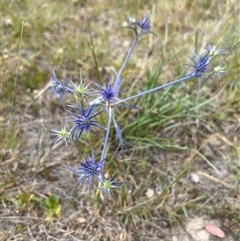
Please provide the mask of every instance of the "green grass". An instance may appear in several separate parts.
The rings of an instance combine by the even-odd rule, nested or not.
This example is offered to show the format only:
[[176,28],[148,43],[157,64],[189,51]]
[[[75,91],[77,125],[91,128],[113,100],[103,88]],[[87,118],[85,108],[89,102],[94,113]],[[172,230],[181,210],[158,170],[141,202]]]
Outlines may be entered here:
[[[149,240],[157,240],[156,227],[163,228],[170,232],[181,226],[182,221],[196,215],[219,220],[228,219],[233,221],[221,223],[227,233],[239,238],[240,157],[239,140],[240,100],[240,54],[239,45],[233,47],[240,39],[238,4],[236,0],[216,1],[129,1],[59,1],[29,1],[4,1],[2,9],[3,13],[1,48],[2,59],[1,64],[2,72],[0,96],[1,182],[0,212],[5,224],[0,229],[6,239],[20,235],[24,238],[36,237],[38,231],[34,220],[43,225],[45,232],[57,238],[75,239],[120,240]],[[208,80],[201,89],[199,98],[195,98],[199,80],[191,80],[132,101],[129,104],[136,105],[138,109],[127,109],[120,107],[120,113],[116,117],[126,141],[132,144],[129,151],[118,152],[113,156],[117,143],[113,129],[108,150],[106,175],[110,176],[118,169],[117,178],[128,182],[120,191],[117,191],[102,205],[102,197],[98,189],[89,193],[86,188],[78,185],[77,181],[62,167],[63,162],[74,166],[94,148],[97,160],[101,157],[102,140],[90,135],[82,138],[77,146],[53,145],[50,130],[60,128],[61,121],[69,116],[56,101],[51,101],[51,95],[45,91],[41,93],[49,82],[53,67],[61,80],[71,75],[74,82],[78,82],[81,69],[85,83],[98,80],[104,83],[113,75],[112,69],[119,69],[134,35],[130,30],[116,28],[126,25],[128,17],[135,13],[138,18],[150,10],[150,17],[153,30],[156,35],[147,35],[142,37],[137,45],[123,74],[123,83],[121,96],[128,96],[170,81],[186,74],[187,56],[191,56],[193,51],[204,53],[204,46],[215,45],[229,53],[224,60],[227,72],[221,79],[215,78]],[[196,183],[192,178],[193,174],[199,175],[200,181]],[[56,219],[65,228],[61,228],[53,223]],[[163,240],[171,240],[161,230]],[[153,191],[153,196],[147,196],[148,190]],[[56,231],[51,233],[49,222]],[[106,121],[103,117],[100,121],[103,125]],[[16,216],[13,222],[8,216]],[[104,218],[104,225],[99,217]]]

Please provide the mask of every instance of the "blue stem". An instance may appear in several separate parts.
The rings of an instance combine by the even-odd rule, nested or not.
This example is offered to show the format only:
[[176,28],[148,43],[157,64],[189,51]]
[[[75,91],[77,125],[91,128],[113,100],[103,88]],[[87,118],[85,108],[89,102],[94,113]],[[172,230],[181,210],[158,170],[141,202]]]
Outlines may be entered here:
[[126,98],[118,101],[114,104],[116,105],[119,104],[123,102],[129,101],[129,100],[143,96],[147,94],[152,93],[161,89],[165,88],[183,81],[189,80],[194,78],[197,76],[189,76],[179,79],[176,80],[162,85],[149,90],[147,90],[132,96]]
[[101,159],[99,160],[103,160],[106,156],[106,153],[108,141],[109,137],[111,124],[112,116],[111,110],[112,110],[110,106],[109,105],[108,112],[108,122],[106,136],[105,138],[103,150],[101,155]]
[[114,85],[114,89],[117,89],[117,91],[121,83],[121,75],[124,69],[125,68],[128,61],[130,57],[130,55],[131,55],[136,44],[138,39],[138,36],[136,36],[133,41],[131,46],[125,59],[120,69],[117,74],[116,80]]

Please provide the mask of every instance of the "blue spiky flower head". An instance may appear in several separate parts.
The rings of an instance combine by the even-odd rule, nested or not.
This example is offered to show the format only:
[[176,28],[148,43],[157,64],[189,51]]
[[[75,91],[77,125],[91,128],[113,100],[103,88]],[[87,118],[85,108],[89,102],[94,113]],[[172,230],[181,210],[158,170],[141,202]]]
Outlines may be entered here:
[[150,26],[149,13],[147,12],[143,18],[141,20],[137,21],[136,22],[136,23],[142,30],[146,32],[150,32]]
[[105,85],[105,87],[103,87],[99,85],[97,86],[99,87],[101,91],[100,90],[100,94],[103,100],[105,100],[110,106],[110,104],[114,104],[114,101],[118,94],[118,89],[113,87],[112,84],[112,78],[111,78],[108,84]]
[[97,98],[90,102],[90,105],[96,104],[100,104],[100,103],[104,102],[106,103],[106,107],[108,110],[108,107],[113,106],[115,105],[115,101],[118,100],[117,95],[118,97],[119,89],[118,91],[118,86],[113,85],[112,82],[112,77],[110,80],[104,87],[98,84],[94,84],[98,87],[99,90],[96,90],[95,93],[97,93],[99,96]]
[[[200,78],[199,84],[197,92],[197,98],[198,96],[203,83],[205,73],[207,75],[208,75],[207,71],[209,67],[209,64],[211,59],[209,55],[209,51],[207,48],[207,54],[206,54],[202,57],[199,55],[194,53],[195,56],[197,60],[196,62],[193,58],[188,58],[194,63],[192,64],[185,64],[193,67],[193,71],[189,73],[188,77],[196,78],[194,77]],[[210,76],[209,76],[210,78],[212,77]]]
[[78,141],[84,132],[88,134],[90,132],[91,132],[97,136],[99,137],[97,133],[95,132],[93,128],[95,127],[103,129],[105,128],[97,124],[98,122],[99,121],[93,119],[102,112],[102,111],[95,113],[94,112],[94,104],[87,109],[85,110],[79,107],[79,106],[76,107],[70,106],[74,108],[75,112],[71,112],[69,111],[74,117],[75,118],[65,120],[68,122],[72,122],[75,124],[71,129],[70,131],[72,135],[72,137],[75,137],[76,141]]
[[92,156],[88,156],[88,159],[81,162],[79,162],[79,166],[77,170],[76,170],[69,166],[64,164],[64,165],[67,169],[71,171],[78,176],[78,181],[81,183],[79,184],[83,184],[86,179],[88,179],[88,189],[89,189],[93,178],[96,177],[98,177],[100,174],[103,175],[103,173],[104,159],[99,161],[98,163],[96,162],[94,154],[94,152],[92,149]]
[[188,65],[194,68],[194,69],[189,75],[189,76],[194,77],[198,77],[202,78],[204,74],[206,74],[207,71],[209,67],[210,60],[209,51],[208,52],[208,53],[202,57],[200,55],[194,54],[197,60],[196,62],[193,58],[188,58],[194,63],[192,64],[186,64]]
[[69,82],[70,78],[68,78],[64,81],[59,81],[57,78],[55,71],[53,69],[53,74],[51,78],[51,82],[52,82],[50,87],[52,88],[48,91],[51,92],[55,93],[54,94],[52,98],[60,97],[59,98],[60,102],[63,106],[63,96],[67,94],[68,93],[73,93],[73,90],[71,88],[67,87],[67,83]]
[[[145,34],[150,33],[154,34],[151,30],[149,17],[149,13],[147,12],[144,17],[140,20],[136,20],[135,16],[133,16],[129,17],[129,23],[132,25],[134,25],[134,27],[128,26],[129,28],[133,29],[137,37],[139,37]],[[139,27],[140,31],[138,29]]]

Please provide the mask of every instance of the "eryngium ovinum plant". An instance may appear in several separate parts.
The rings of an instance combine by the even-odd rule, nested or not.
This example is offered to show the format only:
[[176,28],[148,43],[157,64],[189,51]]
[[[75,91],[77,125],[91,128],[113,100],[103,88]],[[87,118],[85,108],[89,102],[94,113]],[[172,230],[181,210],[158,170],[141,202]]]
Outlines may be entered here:
[[[103,86],[97,83],[91,83],[85,85],[80,72],[80,84],[73,83],[69,77],[64,81],[59,81],[54,70],[51,79],[51,88],[49,91],[54,93],[54,97],[58,97],[61,105],[69,113],[70,117],[62,122],[63,124],[60,130],[53,130],[53,135],[55,136],[54,143],[60,141],[64,141],[66,145],[78,143],[83,134],[92,134],[97,136],[102,142],[102,149],[98,159],[95,158],[96,154],[94,150],[84,159],[79,162],[77,170],[72,167],[64,164],[64,167],[75,174],[80,184],[84,184],[85,180],[88,184],[88,189],[90,189],[93,179],[96,179],[96,189],[99,189],[102,193],[105,201],[108,195],[111,194],[111,190],[119,188],[127,182],[123,181],[116,181],[117,171],[110,177],[106,177],[105,172],[107,168],[106,157],[111,154],[107,154],[107,147],[109,143],[110,130],[112,125],[114,126],[116,137],[119,143],[118,148],[126,148],[126,143],[123,138],[121,129],[115,117],[119,111],[118,106],[122,105],[127,108],[133,108],[128,103],[129,100],[136,99],[184,81],[197,78],[199,79],[199,86],[197,92],[197,96],[204,81],[216,75],[220,77],[221,74],[225,72],[221,60],[216,66],[212,66],[212,59],[224,52],[214,46],[210,46],[206,48],[206,52],[204,56],[194,53],[187,64],[192,70],[184,77],[177,79],[165,84],[144,91],[134,95],[123,98],[119,97],[122,81],[121,76],[138,41],[141,37],[147,34],[153,34],[150,25],[148,12],[144,18],[138,21],[133,17],[129,18],[129,29],[133,30],[135,36],[120,69],[112,76],[107,84]],[[74,95],[76,102],[72,105],[64,105],[64,98],[68,95]],[[106,114],[107,126],[102,126],[97,116]],[[99,137],[99,128],[104,134],[105,138]]]

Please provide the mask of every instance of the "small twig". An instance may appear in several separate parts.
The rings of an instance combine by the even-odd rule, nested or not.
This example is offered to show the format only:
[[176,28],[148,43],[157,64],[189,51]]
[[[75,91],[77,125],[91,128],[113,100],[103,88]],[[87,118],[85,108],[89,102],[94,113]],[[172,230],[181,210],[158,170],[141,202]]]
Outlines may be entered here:
[[234,187],[228,184],[221,180],[209,175],[206,173],[204,173],[200,171],[198,171],[197,174],[198,174],[213,181],[226,187],[229,189],[234,189]]

